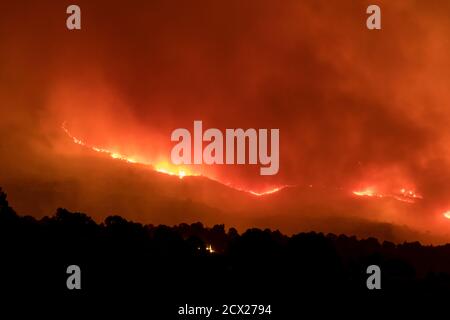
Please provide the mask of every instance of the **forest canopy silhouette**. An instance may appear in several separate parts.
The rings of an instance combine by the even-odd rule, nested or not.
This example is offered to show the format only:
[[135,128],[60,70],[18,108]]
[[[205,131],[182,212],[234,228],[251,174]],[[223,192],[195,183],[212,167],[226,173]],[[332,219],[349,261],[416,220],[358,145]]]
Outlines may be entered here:
[[[382,271],[383,297],[389,299],[400,293],[408,295],[422,295],[450,293],[450,245],[432,246],[423,246],[418,242],[397,244],[386,241],[380,243],[376,238],[358,239],[354,236],[326,234],[316,232],[300,233],[288,237],[278,231],[249,229],[240,235],[234,227],[226,230],[224,225],[204,226],[201,222],[173,226],[144,224],[129,221],[117,215],[108,217],[101,223],[97,223],[86,214],[59,208],[54,215],[37,219],[30,216],[20,216],[9,206],[5,192],[0,190],[0,226],[2,291],[24,295],[37,293],[51,296],[68,297],[75,295],[93,297],[142,295],[166,302],[182,302],[188,299],[218,299],[246,297],[258,297],[263,300],[282,301],[293,297],[286,288],[286,284],[297,290],[296,296],[304,294],[308,296],[325,295],[334,296],[337,292],[355,297],[373,297],[366,287],[366,267],[373,264],[379,265]],[[77,293],[67,290],[65,282],[67,265],[78,264],[83,272],[82,289]]]

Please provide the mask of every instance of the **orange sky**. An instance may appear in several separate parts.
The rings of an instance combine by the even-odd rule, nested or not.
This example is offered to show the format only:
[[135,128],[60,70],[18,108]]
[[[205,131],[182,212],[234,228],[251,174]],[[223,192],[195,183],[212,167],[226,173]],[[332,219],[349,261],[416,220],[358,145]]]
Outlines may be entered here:
[[[72,3],[43,1],[39,5],[21,1],[1,4],[0,40],[0,185],[11,188],[17,205],[32,210],[22,202],[35,201],[26,191],[38,187],[24,184],[30,179],[45,184],[66,181],[69,168],[61,167],[61,154],[69,159],[83,151],[67,147],[67,138],[61,130],[63,120],[76,136],[92,144],[154,163],[169,160],[172,129],[183,127],[192,128],[193,120],[202,120],[205,127],[226,128],[280,128],[280,173],[272,177],[260,177],[259,166],[220,166],[192,168],[208,176],[240,187],[261,190],[280,185],[310,186],[349,191],[374,187],[385,193],[395,192],[404,187],[417,191],[423,198],[418,206],[409,208],[413,216],[388,219],[393,210],[387,210],[380,219],[420,227],[424,216],[431,227],[444,233],[450,226],[441,215],[450,208],[450,95],[448,89],[450,77],[450,3],[446,1],[377,1],[382,10],[382,31],[368,31],[365,25],[367,1],[215,1],[76,1],[82,11],[82,31],[68,31],[65,26],[65,8]],[[351,213],[367,218],[367,211]]]

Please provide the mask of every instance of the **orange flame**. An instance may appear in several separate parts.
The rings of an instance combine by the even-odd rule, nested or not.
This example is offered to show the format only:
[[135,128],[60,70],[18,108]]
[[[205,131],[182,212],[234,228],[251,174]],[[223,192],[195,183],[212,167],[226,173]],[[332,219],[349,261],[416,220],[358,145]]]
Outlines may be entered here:
[[272,189],[266,190],[268,191],[260,192],[250,191],[248,192],[256,196],[262,196],[272,194],[277,192],[287,187],[288,186],[282,186],[280,187],[276,187]]
[[155,171],[165,174],[173,176],[177,176],[181,179],[182,179],[186,176],[200,176],[200,174],[197,174],[190,171],[185,168],[182,168],[171,165],[166,162],[160,162],[154,166]]
[[[141,164],[149,166],[152,166],[155,171],[161,173],[173,176],[177,176],[181,179],[187,176],[200,176],[202,175],[193,172],[186,168],[181,167],[172,165],[167,162],[161,162],[154,164],[139,161],[135,159],[119,153],[117,152],[113,152],[107,149],[101,148],[96,146],[92,146],[71,134],[71,133],[66,126],[66,122],[62,123],[62,128],[66,135],[71,138],[74,143],[82,146],[88,148],[93,151],[105,154],[109,156],[114,159],[124,161],[128,163],[135,164]],[[263,192],[257,192],[252,190],[248,190],[232,186],[232,185],[221,182],[209,177],[208,178],[210,179],[226,185],[233,189],[251,194],[257,196],[262,196],[275,193],[285,188],[286,186],[275,187]]]
[[409,190],[405,188],[400,188],[399,192],[395,192],[387,193],[377,192],[375,187],[370,187],[361,190],[353,191],[354,195],[362,197],[364,196],[369,197],[386,198],[392,198],[399,201],[410,203],[415,203],[417,199],[424,199],[421,195],[412,190]]
[[375,189],[371,187],[369,188],[365,188],[367,189],[357,191],[353,191],[353,195],[354,194],[358,196],[376,197],[383,197],[383,195],[375,192],[374,190]]
[[449,210],[445,212],[444,211],[443,215],[445,218],[450,219],[450,210]]

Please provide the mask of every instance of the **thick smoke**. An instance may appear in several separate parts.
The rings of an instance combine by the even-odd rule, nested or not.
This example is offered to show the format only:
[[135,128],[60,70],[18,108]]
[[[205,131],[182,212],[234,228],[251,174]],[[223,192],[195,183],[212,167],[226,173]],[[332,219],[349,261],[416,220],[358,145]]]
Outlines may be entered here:
[[[0,95],[1,99],[0,177],[7,192],[9,186],[18,205],[35,214],[31,205],[40,194],[36,181],[54,191],[57,199],[59,183],[70,181],[73,187],[80,185],[77,168],[65,164],[84,152],[69,144],[60,127],[64,120],[74,133],[90,143],[132,156],[145,162],[170,161],[170,134],[174,128],[192,128],[193,120],[202,120],[207,128],[280,128],[280,173],[272,177],[260,177],[257,166],[205,166],[192,169],[208,176],[245,188],[260,190],[276,185],[312,186],[332,195],[334,189],[350,193],[355,189],[374,186],[389,192],[404,187],[416,190],[425,198],[418,204],[399,211],[385,206],[369,211],[347,206],[340,211],[366,219],[372,211],[382,221],[408,224],[419,229],[426,220],[426,228],[444,232],[449,225],[441,213],[450,208],[450,154],[449,143],[450,97],[448,91],[450,76],[448,2],[381,1],[382,31],[369,31],[365,26],[367,1],[198,1],[79,1],[82,12],[82,31],[68,31],[65,27],[65,5],[47,1],[36,4],[15,2],[3,3],[0,8],[4,15],[0,22]],[[99,201],[93,192],[89,203]],[[321,200],[324,204],[335,199],[325,197]],[[96,182],[90,181],[94,191]]]

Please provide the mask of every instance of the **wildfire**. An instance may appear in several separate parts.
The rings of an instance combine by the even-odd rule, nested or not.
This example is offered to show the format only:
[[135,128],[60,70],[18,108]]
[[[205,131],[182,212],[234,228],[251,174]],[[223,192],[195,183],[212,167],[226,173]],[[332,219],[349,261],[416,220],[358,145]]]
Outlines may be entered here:
[[248,191],[252,194],[256,196],[262,196],[272,194],[277,192],[285,188],[287,186],[280,186],[282,187],[278,187],[262,192]]
[[109,155],[111,158],[121,160],[130,163],[137,163],[137,161],[132,158],[126,156],[116,152],[112,152],[112,151],[94,146],[89,145],[83,141],[72,135],[66,127],[66,123],[65,122],[62,124],[62,128],[67,135],[73,140],[73,142],[77,144],[90,149],[96,152],[103,153]]
[[358,196],[376,197],[378,197],[382,198],[383,196],[384,195],[375,192],[373,188],[368,188],[363,190],[357,191],[353,191],[353,195],[354,194]]
[[384,193],[376,191],[376,188],[372,187],[370,187],[361,190],[353,191],[353,194],[357,196],[361,196],[381,198],[392,198],[399,201],[410,203],[415,203],[417,199],[424,199],[421,195],[412,190],[409,190],[405,188],[402,188],[397,192]]
[[[178,176],[180,180],[187,176],[200,176],[200,174],[195,173],[186,168],[181,167],[172,165],[167,162],[161,162],[154,164],[146,162],[139,161],[135,159],[117,152],[114,152],[107,149],[98,147],[96,146],[92,146],[71,134],[71,133],[66,126],[66,121],[62,125],[62,129],[66,134],[74,143],[82,146],[96,152],[105,154],[114,159],[124,161],[128,163],[135,164],[141,164],[153,167],[154,170],[160,173],[172,176]],[[248,193],[257,196],[262,196],[275,193],[285,188],[287,186],[276,187],[263,192],[258,192],[251,190],[247,190],[233,186],[229,184],[223,183],[212,178],[208,178],[210,179],[226,185],[236,190]]]
[[212,248],[211,244],[206,247],[206,251],[210,252],[208,253],[213,253],[216,251]]
[[393,197],[398,200],[401,201],[414,203],[416,199],[423,199],[423,197],[419,194],[416,192],[412,190],[408,190],[404,188],[401,188],[399,194],[394,194]]
[[[75,136],[67,129],[65,121],[62,125],[63,130],[66,134],[74,143],[96,152],[105,154],[114,159],[126,162],[132,164],[138,164],[150,166],[157,172],[172,176],[178,176],[180,180],[188,176],[201,176],[201,175],[191,171],[187,168],[182,168],[178,166],[175,166],[167,162],[161,162],[154,164],[138,160],[120,153],[111,151],[107,149],[94,146],[88,144]],[[415,191],[406,187],[398,189],[398,191],[386,192],[381,192],[376,187],[372,186],[363,189],[351,191],[353,195],[360,197],[381,198],[391,198],[400,201],[410,203],[414,203],[418,200],[424,199],[423,197]],[[236,190],[248,193],[256,197],[260,197],[276,193],[290,186],[285,185],[272,188],[262,192],[248,190],[232,185],[228,183],[224,183],[208,176],[209,179],[216,181]],[[445,218],[450,220],[450,209],[442,214]],[[211,253],[215,253],[210,244],[206,249]]]
[[182,179],[186,176],[200,176],[199,174],[193,173],[183,168],[177,168],[173,166],[171,166],[166,162],[160,162],[154,166],[155,171],[165,174],[173,176],[177,176],[181,179]]
[[450,210],[449,210],[445,212],[444,211],[443,215],[445,218],[450,219]]

